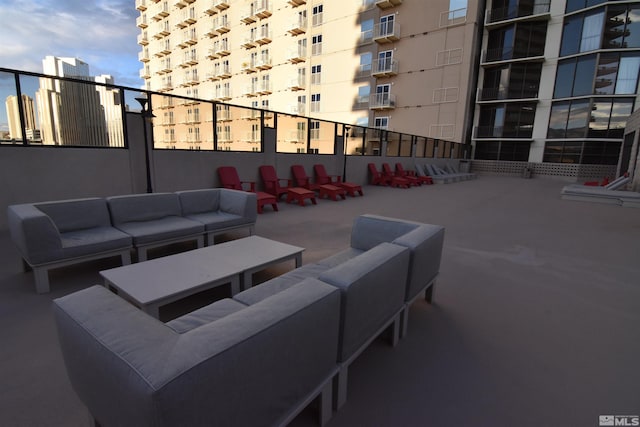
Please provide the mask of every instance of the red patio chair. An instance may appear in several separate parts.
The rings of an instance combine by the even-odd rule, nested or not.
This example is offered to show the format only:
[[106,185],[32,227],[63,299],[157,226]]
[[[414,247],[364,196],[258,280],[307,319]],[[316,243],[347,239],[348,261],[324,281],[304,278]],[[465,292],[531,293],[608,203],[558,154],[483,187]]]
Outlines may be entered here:
[[363,192],[361,186],[357,184],[348,182],[342,182],[342,179],[340,175],[328,175],[323,164],[315,164],[314,169],[315,177],[316,181],[319,185],[328,184],[339,186],[343,188],[350,196],[355,197],[355,193],[358,192],[363,197]]
[[383,177],[389,182],[391,186],[396,187],[408,188],[412,185],[410,181],[405,177],[401,177],[396,175],[391,169],[388,163],[383,163],[382,166],[383,169],[382,172]]
[[319,191],[319,183],[311,183],[311,178],[307,174],[302,165],[297,164],[291,166],[291,170],[294,180],[295,186],[301,187],[310,190],[315,191]]
[[416,175],[415,171],[409,171],[404,169],[402,164],[398,162],[395,166],[396,168],[396,175],[399,176],[404,177],[408,179],[413,182],[417,182],[417,185],[428,184],[433,184],[432,179],[429,177],[420,176]]
[[389,180],[379,171],[377,169],[374,163],[368,163],[368,168],[370,175],[370,184],[373,185],[380,185],[385,186],[389,184]]
[[[246,191],[257,194],[257,213],[263,213],[263,206],[270,204],[274,211],[278,211],[277,199],[271,194],[263,192],[256,192],[255,187],[255,182],[251,181],[240,181],[236,168],[231,166],[222,166],[217,169],[218,176],[223,187],[230,189]],[[244,186],[248,184],[249,188],[248,191]]]
[[[277,175],[274,167],[270,165],[261,165],[259,169],[265,192],[274,195],[278,199],[283,195],[287,195],[287,190],[292,187],[292,182],[290,179],[277,177]],[[286,184],[280,184],[282,183],[286,182]]]

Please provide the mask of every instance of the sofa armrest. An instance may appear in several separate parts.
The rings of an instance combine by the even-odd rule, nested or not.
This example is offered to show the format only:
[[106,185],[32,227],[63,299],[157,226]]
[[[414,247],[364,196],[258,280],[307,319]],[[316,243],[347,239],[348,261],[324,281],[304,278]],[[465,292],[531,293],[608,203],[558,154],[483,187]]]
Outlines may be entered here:
[[257,198],[256,194],[243,191],[227,189],[221,189],[219,209],[224,212],[235,214],[243,217],[252,222],[257,221]]
[[443,247],[445,230],[443,226],[429,224],[425,224],[393,240],[393,243],[409,248],[411,251],[411,256],[407,286],[406,301],[410,301],[422,290],[435,279],[439,271]]
[[44,263],[51,260],[51,254],[55,253],[62,248],[62,244],[59,231],[53,221],[44,213],[31,204],[21,204],[7,207],[8,220],[8,224],[11,237],[23,257],[29,264],[34,265]]
[[382,243],[377,246],[321,274],[319,279],[340,289],[342,294],[341,307],[341,340],[339,350],[339,361],[344,362],[352,356],[389,320],[403,307],[406,281],[410,252],[408,248],[389,243]]

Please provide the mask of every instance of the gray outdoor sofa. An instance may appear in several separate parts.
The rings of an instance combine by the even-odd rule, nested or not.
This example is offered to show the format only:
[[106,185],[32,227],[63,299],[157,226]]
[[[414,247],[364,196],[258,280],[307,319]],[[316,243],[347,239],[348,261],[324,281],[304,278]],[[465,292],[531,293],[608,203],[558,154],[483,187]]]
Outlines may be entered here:
[[255,194],[235,190],[217,188],[173,193],[158,193],[117,196],[106,198],[91,198],[13,205],[7,208],[9,230],[12,239],[22,257],[25,267],[33,269],[37,293],[49,292],[48,270],[86,261],[120,255],[123,264],[131,263],[131,250],[136,249],[139,261],[146,260],[149,249],[177,242],[195,240],[200,248],[206,235],[208,243],[213,244],[213,235],[239,228],[247,228],[252,235],[257,216]]
[[251,306],[229,299],[224,299],[165,324],[141,311],[103,287],[94,286],[55,300],[54,311],[63,357],[72,386],[97,423],[103,426],[285,426],[315,398],[319,398],[321,425],[331,417],[332,380],[338,369],[336,355],[338,350],[341,301],[339,289],[314,279],[308,279]]
[[[340,288],[343,294],[340,353],[338,359],[341,368],[336,383],[335,407],[339,408],[346,402],[347,390],[348,368],[355,358],[387,327],[392,326],[391,340],[393,345],[407,333],[409,307],[422,293],[430,303],[439,271],[444,240],[445,227],[373,215],[362,215],[355,219],[352,227],[350,247],[316,263],[308,264],[235,295],[234,299],[248,305],[256,303],[296,284],[310,277],[317,278]],[[353,329],[358,330],[359,334],[351,335],[346,332]]]

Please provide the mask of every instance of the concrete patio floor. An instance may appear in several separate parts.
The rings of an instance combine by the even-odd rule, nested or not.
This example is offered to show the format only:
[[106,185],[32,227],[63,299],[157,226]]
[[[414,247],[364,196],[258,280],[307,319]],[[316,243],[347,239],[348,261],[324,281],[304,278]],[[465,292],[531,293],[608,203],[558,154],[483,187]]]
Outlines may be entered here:
[[[364,212],[444,225],[446,232],[442,264],[433,306],[419,300],[411,308],[408,336],[392,349],[384,339],[378,339],[350,366],[348,402],[332,419],[328,426],[598,426],[598,415],[640,415],[640,210],[613,206],[560,200],[560,191],[565,181],[482,176],[477,180],[445,185],[425,186],[408,190],[365,186],[365,197],[335,202],[326,199],[305,207],[280,203],[280,212],[267,211],[258,218],[255,234],[306,248],[303,264],[317,261],[348,245],[352,218]],[[51,308],[52,299],[100,282],[98,271],[118,265],[116,260],[104,260],[58,270],[51,274],[51,294],[36,295],[31,273],[22,273],[19,257],[5,232],[0,235],[0,316],[4,325],[0,333],[0,426],[90,426],[88,413],[71,388],[59,350]],[[314,411],[308,410],[291,424],[297,426],[315,426]],[[292,267],[288,265],[269,269],[260,275],[263,280]]]

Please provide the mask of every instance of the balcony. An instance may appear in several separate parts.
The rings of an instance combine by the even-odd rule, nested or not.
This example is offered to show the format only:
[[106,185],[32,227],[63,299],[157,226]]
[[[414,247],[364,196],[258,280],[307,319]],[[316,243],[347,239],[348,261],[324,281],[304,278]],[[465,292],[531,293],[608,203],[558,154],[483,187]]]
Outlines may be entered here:
[[177,25],[183,28],[193,24],[197,22],[197,18],[196,18],[195,14],[190,11],[186,11],[183,14],[181,19]]
[[544,47],[541,48],[537,47],[535,48],[531,47],[527,49],[517,51],[513,48],[506,47],[508,48],[497,48],[484,50],[482,53],[482,58],[481,63],[485,64],[506,61],[513,61],[517,60],[524,61],[544,61]]
[[550,19],[550,3],[540,4],[531,5],[528,7],[519,7],[521,6],[491,9],[486,11],[485,16],[485,26],[490,27],[496,26],[513,20],[523,21],[537,19]]
[[229,88],[223,88],[221,89],[216,89],[215,91],[214,100],[217,101],[227,101],[232,99],[231,92]]
[[527,139],[531,139],[532,135],[533,125],[521,124],[523,125],[505,127],[503,126],[478,126],[474,128],[474,138],[504,138]]
[[259,110],[248,110],[244,109],[241,118],[245,120],[259,120],[261,117],[261,111]]
[[145,46],[149,44],[148,36],[147,36],[146,32],[143,34],[139,34],[137,37],[137,43],[143,46]]
[[224,15],[218,19],[214,20],[213,29],[219,34],[223,34],[228,33],[231,29],[226,15]]
[[241,70],[244,72],[248,74],[252,73],[257,72],[257,69],[255,65],[255,60],[250,59],[246,59],[241,65]]
[[246,49],[251,49],[257,47],[257,43],[255,41],[253,37],[249,37],[245,39],[245,41],[240,46]]
[[224,10],[228,9],[230,6],[230,1],[228,0],[213,0],[212,3],[213,3],[213,7],[221,11]]
[[254,14],[253,10],[248,9],[246,10],[245,10],[241,16],[240,21],[246,24],[248,24],[254,23],[258,20]]
[[247,97],[254,97],[258,96],[257,84],[253,84],[245,87],[243,91],[243,95]]
[[272,59],[269,57],[265,57],[263,58],[257,58],[255,62],[255,67],[260,70],[267,70],[272,68]]
[[388,24],[390,23],[379,23],[374,26],[373,37],[373,41],[380,44],[391,43],[396,41],[400,39],[400,25],[396,23]]
[[230,144],[234,141],[233,140],[231,132],[218,132],[217,135],[217,142],[220,144]]
[[509,100],[538,99],[538,88],[529,88],[516,91],[510,90],[509,87],[497,87],[493,88],[478,88],[476,98],[478,102],[488,101]]
[[300,35],[306,33],[308,26],[308,19],[305,17],[298,17],[289,24],[287,32],[294,36]]
[[142,11],[146,11],[147,9],[146,0],[136,0],[135,2],[136,8],[137,10]]
[[139,74],[140,78],[145,79],[149,79],[151,76],[150,71],[148,67],[145,67],[139,71]]
[[306,105],[303,103],[298,103],[290,106],[290,111],[292,114],[299,115],[301,116],[306,114]]
[[307,58],[307,50],[306,46],[298,46],[298,47],[287,52],[286,57],[288,61],[294,64],[305,62]]
[[148,51],[145,50],[138,53],[138,57],[139,61],[144,62],[149,62],[150,60],[149,54]]
[[375,3],[377,7],[383,10],[384,10],[398,6],[402,4],[402,0],[377,0]]
[[267,30],[263,30],[259,31],[255,38],[255,42],[259,45],[263,45],[271,43],[273,39],[272,32]]
[[179,8],[183,8],[196,1],[194,0],[175,0],[174,2],[174,6]]
[[295,91],[305,90],[306,86],[306,77],[302,76],[299,76],[291,80],[288,86],[290,90]]
[[220,68],[215,74],[218,79],[226,79],[231,78],[232,74],[231,71],[230,66],[226,65],[221,67]]
[[164,6],[157,14],[152,17],[153,20],[155,21],[159,21],[166,17],[170,14],[168,6]]
[[170,31],[167,29],[162,29],[153,35],[154,39],[158,40],[170,35]]
[[398,61],[391,59],[386,59],[384,60],[378,60],[373,62],[373,66],[371,72],[371,77],[388,77],[393,76],[398,74]]
[[396,108],[396,99],[395,95],[387,94],[374,94],[370,96],[369,105],[369,109],[374,110],[390,110]]
[[218,33],[217,28],[216,26],[212,26],[204,35],[207,37],[212,38],[216,37],[220,35],[220,33]]
[[197,44],[198,41],[195,35],[188,35],[179,43],[179,47],[184,48]]
[[217,57],[222,57],[230,55],[230,51],[228,45],[228,43],[222,43],[218,46],[214,46],[214,50]]
[[289,0],[288,3],[293,7],[297,7],[303,5],[304,5],[307,3],[306,0]]
[[232,114],[230,110],[220,110],[216,112],[216,118],[218,122],[222,122],[231,121],[233,120]]
[[271,8],[269,4],[268,0],[262,0],[260,5],[257,6],[255,12],[255,16],[260,19],[264,19],[270,17],[272,14]]
[[307,139],[307,134],[306,130],[292,130],[288,132],[288,133],[285,137],[285,142],[291,143],[298,144],[306,143]]
[[272,87],[271,82],[265,81],[266,82],[261,82],[258,86],[258,93],[261,95],[268,95],[272,93]]
[[136,18],[136,23],[137,27],[143,29],[148,27],[147,19],[145,15],[142,15]]

